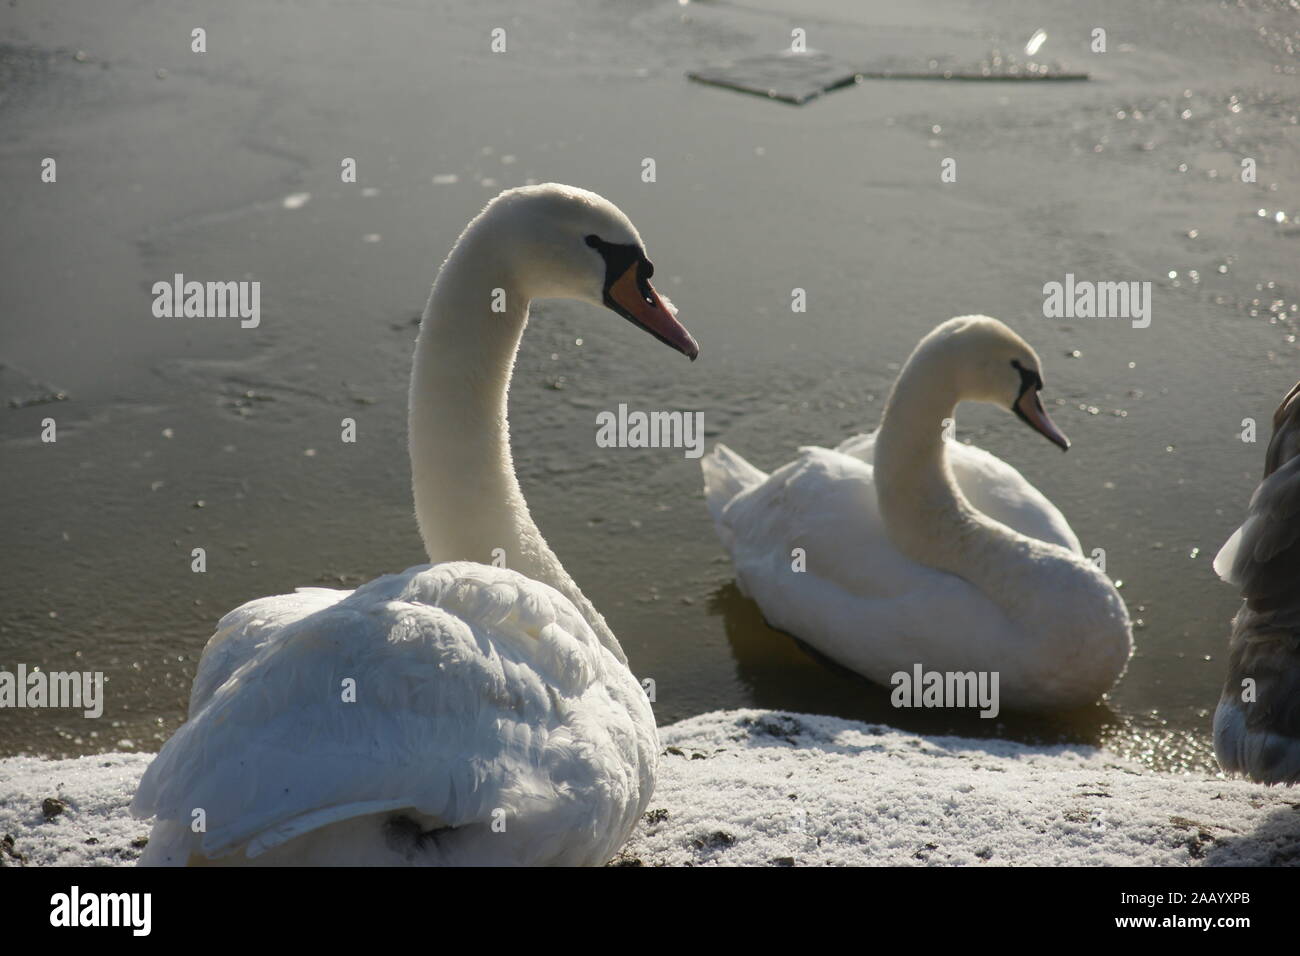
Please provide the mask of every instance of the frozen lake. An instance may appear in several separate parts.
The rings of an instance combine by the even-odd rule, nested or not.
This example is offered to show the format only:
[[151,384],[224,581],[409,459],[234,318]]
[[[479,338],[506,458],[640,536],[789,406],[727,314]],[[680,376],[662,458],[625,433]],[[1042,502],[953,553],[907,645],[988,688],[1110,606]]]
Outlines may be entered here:
[[[1161,769],[1213,769],[1208,739],[1236,597],[1209,566],[1259,480],[1271,411],[1296,380],[1300,171],[1295,10],[1286,2],[962,2],[862,4],[635,0],[206,4],[19,0],[0,9],[0,377],[8,407],[0,411],[0,665],[104,671],[109,680],[104,718],[90,723],[63,711],[7,711],[0,719],[0,753],[56,756],[157,747],[181,721],[197,658],[219,615],[248,599],[310,585],[350,586],[423,560],[409,497],[405,401],[414,328],[438,264],[467,220],[504,187],[549,179],[589,187],[616,202],[637,223],[666,291],[703,348],[694,366],[611,315],[563,301],[535,308],[516,370],[510,410],[517,468],[535,518],[560,558],[618,635],[638,676],[655,678],[660,724],[721,708],[772,708],[888,723],[918,732],[1104,744]],[[875,424],[892,379],[917,340],[940,320],[977,311],[1003,318],[1043,356],[1052,415],[1075,444],[1064,457],[1008,415],[984,406],[962,409],[957,432],[1011,462],[1063,509],[1087,549],[1101,548],[1136,621],[1137,655],[1107,705],[1055,718],[978,719],[893,710],[886,691],[831,669],[770,628],[737,589],[704,507],[699,466],[678,450],[598,448],[596,414],[617,408],[701,410],[707,434],[771,469],[804,444],[830,444]],[[788,46],[797,27],[814,47],[844,59],[955,57],[973,63],[1047,32],[1041,55],[1092,77],[1077,83],[870,80],[796,107],[687,81],[687,71]],[[174,276],[260,280],[262,323],[153,317],[151,285]],[[1066,278],[1153,282],[1152,324],[1043,318],[1043,285]],[[357,444],[339,442],[340,418],[357,420]],[[192,28],[207,29],[207,53],[190,52]],[[57,183],[40,182],[42,158],[57,159]],[[1245,417],[1259,421],[1259,443],[1240,440]],[[357,183],[340,182],[342,158],[357,160]],[[939,181],[943,158],[957,158],[957,182]],[[791,289],[807,290],[807,312],[791,313]],[[59,425],[56,444],[38,439],[47,415]],[[207,573],[191,572],[192,548],[206,548]],[[1089,50],[1095,27],[1107,30],[1107,52]],[[1255,160],[1257,182],[1241,182],[1242,158]],[[506,30],[507,52],[490,51],[495,28]],[[655,159],[656,182],[642,182],[643,159]]]

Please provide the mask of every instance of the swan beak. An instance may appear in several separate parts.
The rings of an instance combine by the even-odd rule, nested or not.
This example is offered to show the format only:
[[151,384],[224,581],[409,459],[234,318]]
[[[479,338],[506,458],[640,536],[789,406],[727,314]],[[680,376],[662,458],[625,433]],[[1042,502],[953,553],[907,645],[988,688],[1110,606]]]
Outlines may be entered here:
[[1042,404],[1038,389],[1030,387],[1025,389],[1013,408],[1017,416],[1064,451],[1068,451],[1070,442],[1049,417]]
[[681,352],[694,361],[699,353],[698,343],[684,326],[677,320],[675,307],[660,297],[648,281],[638,277],[639,263],[633,263],[606,291],[606,305],[671,347]]

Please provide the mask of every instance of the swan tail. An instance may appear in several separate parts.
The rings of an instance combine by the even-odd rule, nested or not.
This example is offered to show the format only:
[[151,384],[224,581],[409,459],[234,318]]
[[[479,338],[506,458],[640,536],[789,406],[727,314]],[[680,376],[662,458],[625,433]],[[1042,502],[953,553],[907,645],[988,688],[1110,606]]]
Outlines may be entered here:
[[764,481],[768,476],[723,444],[718,443],[710,453],[701,459],[707,506],[720,536],[729,549],[732,542],[732,534],[723,522],[723,514],[727,506],[739,493]]

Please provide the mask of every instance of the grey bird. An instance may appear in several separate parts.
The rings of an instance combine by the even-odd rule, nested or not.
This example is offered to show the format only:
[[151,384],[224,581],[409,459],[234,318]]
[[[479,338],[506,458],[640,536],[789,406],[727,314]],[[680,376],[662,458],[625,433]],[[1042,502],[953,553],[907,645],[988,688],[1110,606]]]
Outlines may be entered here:
[[1246,520],[1225,544],[1214,561],[1215,569],[1224,580],[1239,587],[1244,600],[1234,620],[1229,645],[1229,669],[1213,723],[1215,755],[1227,773],[1243,775],[1259,783],[1292,785],[1300,781],[1300,385],[1295,385],[1275,411],[1273,433],[1267,450],[1264,477],[1251,498]]

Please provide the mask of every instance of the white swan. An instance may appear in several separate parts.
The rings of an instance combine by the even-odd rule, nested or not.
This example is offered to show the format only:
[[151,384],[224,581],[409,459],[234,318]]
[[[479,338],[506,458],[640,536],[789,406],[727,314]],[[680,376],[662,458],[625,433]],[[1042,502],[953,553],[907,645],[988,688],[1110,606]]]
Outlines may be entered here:
[[1247,518],[1215,557],[1214,568],[1224,580],[1238,586],[1245,600],[1234,620],[1230,641],[1228,675],[1212,722],[1216,755],[1225,772],[1245,775],[1260,783],[1293,785],[1300,781],[1300,387],[1298,383],[1280,404],[1274,416],[1274,431],[1266,453],[1264,477],[1252,496]]
[[[653,270],[634,226],[613,204],[585,190],[551,184],[505,191],[466,227],[440,271],[420,325],[410,387],[410,447],[416,515],[432,565],[377,579],[351,593],[314,588],[251,602],[226,615],[205,649],[192,690],[189,717],[146,771],[132,805],[133,814],[156,819],[143,864],[598,864],[607,861],[630,833],[652,792],[658,749],[653,713],[613,634],[552,553],[530,517],[512,466],[506,417],[507,393],[516,351],[534,297],[569,297],[605,305],[694,359],[699,347],[648,283]],[[482,565],[497,547],[504,549],[510,570]]]
[[899,375],[877,433],[850,439],[835,449],[804,447],[798,459],[767,476],[721,444],[703,462],[706,498],[720,536],[733,558],[741,589],[756,601],[769,622],[879,684],[901,671],[998,672],[1001,706],[1022,709],[1068,708],[1090,703],[1116,683],[1132,649],[1128,612],[1111,582],[1082,556],[1078,541],[1059,511],[1014,469],[986,451],[943,439],[943,424],[960,400],[986,401],[1011,410],[1063,449],[1069,445],[1040,405],[1040,361],[1029,345],[997,319],[970,315],[944,322],[922,340]]

